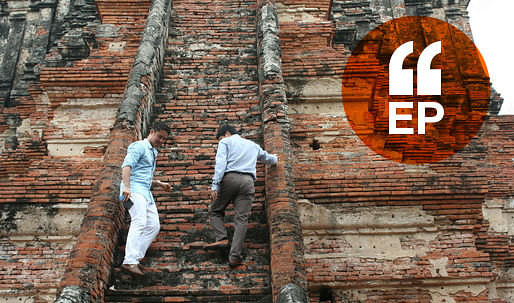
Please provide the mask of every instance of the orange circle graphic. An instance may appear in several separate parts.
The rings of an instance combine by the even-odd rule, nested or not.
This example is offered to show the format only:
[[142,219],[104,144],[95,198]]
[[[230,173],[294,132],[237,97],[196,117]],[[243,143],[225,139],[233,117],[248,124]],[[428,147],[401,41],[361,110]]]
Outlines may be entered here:
[[394,19],[370,31],[358,44],[349,58],[343,75],[342,98],[346,116],[354,131],[367,146],[377,153],[388,159],[405,164],[423,164],[436,162],[449,157],[467,145],[480,129],[488,110],[490,99],[490,81],[486,66],[476,46],[464,33],[449,23],[429,17],[414,16]]

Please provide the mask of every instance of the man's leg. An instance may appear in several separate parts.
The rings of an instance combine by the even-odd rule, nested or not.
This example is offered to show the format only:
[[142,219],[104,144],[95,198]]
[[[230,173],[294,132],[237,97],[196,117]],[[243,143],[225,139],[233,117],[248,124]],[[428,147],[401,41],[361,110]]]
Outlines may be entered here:
[[222,183],[221,181],[219,192],[216,199],[211,202],[209,213],[209,218],[215,234],[216,241],[228,239],[227,232],[224,223],[223,219],[225,214],[225,210],[232,197],[234,193],[234,175],[229,173],[224,176]]
[[140,255],[140,246],[141,248],[140,240],[140,236],[144,229],[147,223],[147,201],[142,195],[135,193],[131,193],[131,201],[133,202],[133,206],[129,210],[131,220],[126,242],[125,251],[125,256],[123,264],[137,264],[139,263],[138,259]]
[[229,256],[229,261],[235,261],[240,262],[242,261],[242,257],[241,253],[245,239],[248,223],[248,219],[251,212],[251,206],[254,199],[255,190],[254,189],[254,179],[250,176],[243,176],[244,180],[240,184],[240,191],[234,201],[234,208],[235,212],[234,223],[235,228]]
[[159,217],[155,202],[151,204],[147,205],[146,212],[147,219],[146,221],[146,225],[143,230],[140,236],[139,240],[140,246],[139,250],[138,263],[145,256],[146,252],[153,241],[159,232],[160,228]]

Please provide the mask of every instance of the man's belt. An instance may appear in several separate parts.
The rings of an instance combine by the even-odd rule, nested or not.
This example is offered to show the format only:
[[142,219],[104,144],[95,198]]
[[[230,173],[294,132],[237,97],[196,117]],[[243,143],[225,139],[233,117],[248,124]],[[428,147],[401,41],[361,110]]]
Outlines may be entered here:
[[254,178],[253,174],[244,172],[232,171],[228,171],[230,172],[226,172],[225,175],[229,173],[234,173],[242,175],[247,175],[252,177],[253,178]]

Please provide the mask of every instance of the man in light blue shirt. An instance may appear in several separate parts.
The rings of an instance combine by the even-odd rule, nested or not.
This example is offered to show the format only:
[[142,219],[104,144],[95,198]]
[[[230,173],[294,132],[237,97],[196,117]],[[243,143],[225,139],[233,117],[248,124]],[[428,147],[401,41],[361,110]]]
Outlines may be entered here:
[[153,173],[156,166],[157,148],[164,143],[170,132],[169,126],[162,122],[158,121],[153,124],[149,135],[146,139],[132,143],[128,148],[126,156],[122,165],[122,181],[120,185],[120,198],[128,209],[131,217],[131,221],[127,238],[125,252],[125,256],[122,267],[129,272],[138,275],[144,275],[139,263],[146,253],[148,248],[159,232],[160,227],[158,213],[151,190],[151,185],[158,186],[167,191],[171,191],[171,185],[160,181],[153,180]]
[[251,207],[255,195],[254,184],[256,177],[256,162],[260,161],[266,164],[276,165],[278,161],[277,156],[266,152],[257,144],[240,136],[232,125],[224,125],[219,128],[216,138],[220,139],[216,156],[215,170],[212,185],[211,198],[212,200],[209,213],[210,222],[213,227],[216,238],[216,242],[206,245],[205,248],[213,248],[228,247],[229,243],[226,229],[223,220],[226,208],[229,203],[233,202],[235,211],[234,220],[235,229],[229,255],[229,266],[233,268],[243,264],[241,253],[245,238]]

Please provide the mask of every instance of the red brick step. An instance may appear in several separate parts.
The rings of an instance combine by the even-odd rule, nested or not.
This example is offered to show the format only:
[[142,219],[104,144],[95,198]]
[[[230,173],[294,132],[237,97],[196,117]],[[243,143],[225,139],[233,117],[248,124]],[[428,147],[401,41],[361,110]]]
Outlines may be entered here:
[[[174,190],[170,193],[153,191],[160,216],[161,230],[156,240],[150,248],[143,263],[147,269],[144,277],[134,277],[118,268],[123,260],[127,226],[121,231],[105,302],[271,302],[271,291],[269,237],[265,207],[263,166],[258,166],[256,193],[243,252],[245,265],[231,270],[227,264],[228,250],[203,250],[203,244],[214,241],[208,218],[209,196],[217,143],[215,133],[220,121],[230,122],[243,131],[244,136],[257,142],[262,143],[262,124],[259,106],[256,38],[256,1],[243,0],[215,1],[189,0],[174,0],[168,47],[165,56],[162,78],[153,110],[158,119],[166,121],[172,130],[171,136],[160,150],[157,161],[156,178],[172,184]],[[230,238],[233,231],[232,221],[233,211],[229,205],[226,218]]]

